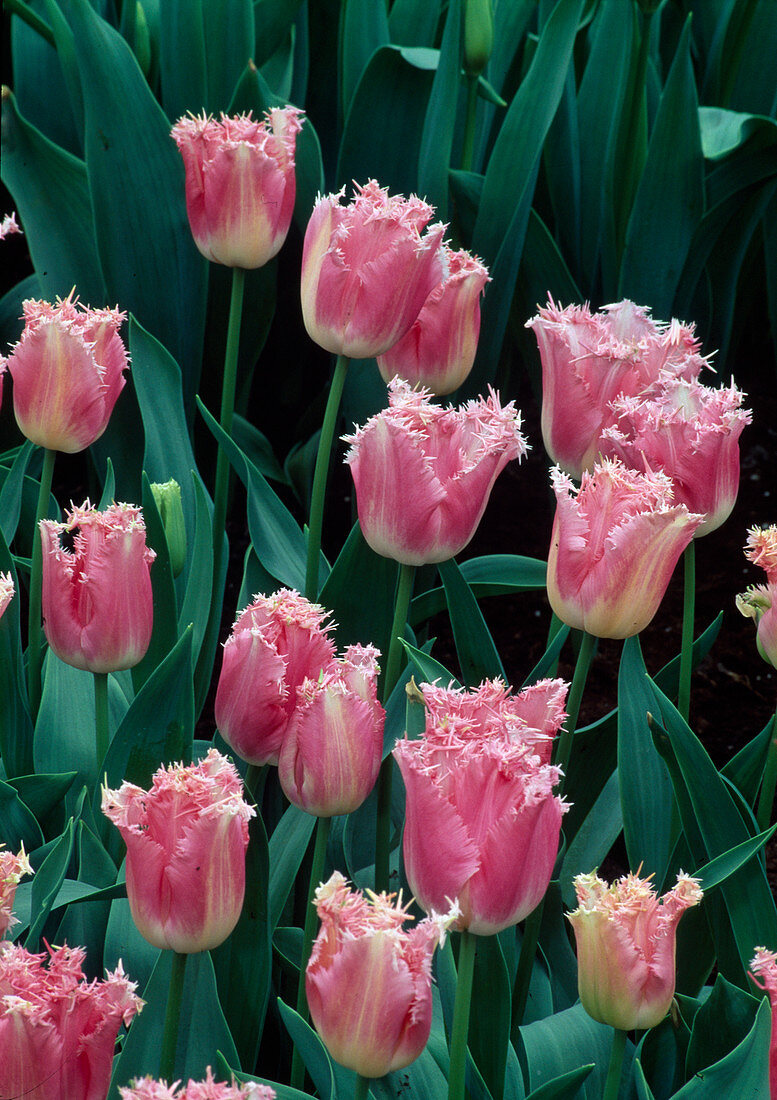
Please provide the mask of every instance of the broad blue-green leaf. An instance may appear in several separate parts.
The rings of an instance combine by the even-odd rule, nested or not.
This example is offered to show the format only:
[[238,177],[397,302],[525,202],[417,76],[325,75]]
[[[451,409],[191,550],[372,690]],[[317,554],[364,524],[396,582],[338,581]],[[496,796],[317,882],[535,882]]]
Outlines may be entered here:
[[408,655],[409,660],[418,671],[420,683],[438,684],[438,686],[459,688],[462,686],[448,669],[425,652],[415,647],[403,639],[402,643]]
[[392,43],[403,46],[422,47],[434,47],[440,12],[440,0],[394,0],[389,15],[389,27]]
[[594,1067],[593,1065],[583,1065],[577,1069],[571,1070],[548,1082],[532,1092],[526,1100],[573,1100],[578,1096],[581,1084],[586,1080]]
[[501,678],[506,681],[506,676],[493,640],[475,598],[453,558],[438,565],[444,586],[457,653],[465,685],[472,688],[485,679]]
[[[275,1092],[277,1100],[310,1100],[310,1094],[297,1090],[289,1085],[271,1081],[270,1079],[239,1072],[219,1053],[218,1064],[221,1071],[218,1075],[218,1080],[230,1080],[233,1075],[238,1083],[254,1082],[270,1086]],[[260,4],[266,4],[270,0],[259,0]]]
[[338,1094],[333,1066],[326,1048],[312,1027],[303,1020],[301,1016],[279,999],[278,1006],[282,1019],[307,1068],[319,1096],[324,1100],[337,1100]]
[[0,496],[0,529],[6,545],[12,541],[16,532],[21,508],[25,474],[32,455],[36,447],[30,440],[25,440],[24,444],[20,447],[4,479]]
[[768,1003],[765,999],[760,1006],[751,1030],[738,1046],[721,1060],[697,1074],[682,1088],[674,1094],[673,1100],[718,1100],[722,1097],[767,1097],[769,1093],[769,1053],[771,1022],[771,1015]]
[[257,65],[261,65],[271,57],[284,42],[294,22],[302,0],[256,0],[254,6],[257,35],[255,61]]
[[153,622],[151,638],[147,652],[142,659],[132,670],[132,678],[135,691],[139,689],[175,645],[178,638],[178,611],[169,549],[164,526],[155,501],[147,474],[143,472],[143,516],[146,528],[146,544],[157,554],[150,568],[152,590]]
[[51,849],[34,876],[31,891],[31,925],[25,940],[25,946],[28,950],[37,951],[39,939],[66,874],[72,853],[74,841],[74,823],[71,817],[64,832]]
[[[218,1000],[213,964],[208,951],[187,955],[182,1002],[188,1009],[179,1031],[172,1080],[204,1080],[207,1066],[216,1064],[217,1052],[221,1052],[230,1064],[240,1066],[237,1053]],[[146,1004],[142,1012],[134,1019],[119,1057],[114,1066],[109,1097],[118,1100],[118,1088],[129,1084],[130,1080],[146,1075],[159,1076],[161,1047],[160,1038],[163,1030],[172,965],[172,951],[162,951],[143,995]]]
[[571,841],[565,853],[559,877],[563,898],[568,908],[575,908],[575,892],[572,881],[577,874],[588,873],[602,863],[623,828],[622,796],[619,790],[619,774],[617,769],[607,782],[593,806]]
[[195,503],[193,537],[188,537],[187,551],[191,547],[191,562],[178,624],[179,635],[190,623],[192,626],[192,660],[196,664],[204,638],[208,622],[213,581],[212,504],[197,473],[192,470],[191,479],[194,490]]
[[[459,564],[460,571],[476,598],[486,596],[544,589],[546,581],[546,563],[537,559],[507,554],[494,554],[465,560]],[[441,586],[422,593],[413,599],[410,612],[410,621],[415,626],[446,608],[445,588]]]
[[502,1096],[504,1092],[505,1076],[510,1033],[511,1009],[511,985],[509,976],[497,935],[478,937],[475,964],[468,1044],[472,1056],[492,1096]]
[[98,251],[105,279],[108,297],[133,314],[171,353],[181,367],[186,395],[193,393],[199,379],[207,271],[206,262],[194,245],[185,210],[183,162],[169,134],[170,124],[154,98],[130,50],[119,34],[95,13],[86,0],[70,0],[69,17],[77,45],[86,120],[86,163],[95,221]]
[[754,804],[763,775],[767,757],[774,733],[773,717],[771,716],[764,729],[747,743],[721,770],[721,774],[732,782],[751,806]]
[[341,11],[340,63],[339,68],[342,115],[346,115],[360,80],[375,51],[389,43],[389,31],[385,0],[347,0]]
[[15,593],[0,620],[0,755],[7,777],[30,774],[33,770],[33,724],[30,716],[26,686],[24,680],[23,658],[21,646],[19,582],[13,560],[0,529],[0,572],[11,575]]
[[535,1090],[563,1074],[593,1063],[595,1067],[585,1081],[582,1095],[591,1100],[599,1100],[602,1094],[612,1039],[612,1029],[591,1019],[581,1005],[577,1005],[547,1018],[521,1027],[520,1033],[528,1069],[530,1090]]
[[726,981],[722,975],[717,975],[711,994],[695,1014],[686,1059],[686,1074],[689,1079],[697,1075],[703,1078],[705,1069],[724,1058],[737,1046],[746,1039],[753,1026],[759,1005],[757,998]]
[[556,631],[548,645],[545,652],[532,670],[525,679],[522,686],[527,687],[551,674],[557,663],[559,654],[569,634],[570,629],[565,623]]
[[[394,608],[394,596],[397,574],[397,563],[374,552],[365,542],[358,521],[353,527],[319,596],[321,604],[332,611],[332,617],[337,626],[336,636],[340,647],[353,643],[374,644],[380,649],[384,666],[388,655]],[[356,591],[370,594],[370,599],[353,599]]]
[[363,183],[369,178],[376,178],[393,193],[409,194],[417,188],[418,159],[424,121],[425,106],[431,89],[436,58],[432,67],[421,67],[420,61],[430,62],[425,57],[433,51],[411,50],[386,45],[375,52],[361,77],[350,106],[340,147],[336,179],[338,184]]
[[688,20],[679,42],[676,54],[663,91],[648,149],[647,158],[631,212],[619,280],[619,294],[638,302],[649,302],[656,317],[671,317],[675,293],[694,232],[704,212],[703,160],[698,115],[698,104],[690,55],[690,24]]
[[210,112],[228,111],[235,86],[247,64],[254,54],[256,35],[252,0],[201,0],[207,72],[207,107]]
[[2,99],[2,179],[13,196],[43,294],[52,300],[58,295],[65,297],[75,285],[82,300],[94,306],[104,304],[106,294],[101,266],[95,246],[93,212],[85,163],[51,142],[20,116],[13,94],[4,88]]
[[452,0],[448,7],[438,66],[433,81],[425,116],[419,154],[418,177],[418,193],[435,206],[438,220],[448,221],[448,180],[457,114],[458,99],[461,82],[461,39],[462,19],[461,0]]
[[[11,18],[10,55],[13,59],[13,86],[22,112],[49,140],[78,156],[83,146],[83,109],[77,77],[74,86],[71,67],[72,57],[72,41],[68,42],[62,28],[64,18],[57,4],[47,0],[32,0],[30,6],[35,14],[48,26],[54,38],[53,45],[21,19]],[[58,109],[52,110],[54,102]],[[102,6],[99,0],[95,6]]]
[[648,683],[639,640],[636,636],[624,640],[618,680],[618,771],[625,843],[630,867],[642,866],[644,875],[654,874],[657,882],[663,882],[672,847],[672,811],[674,800],[671,780],[665,765],[655,748],[646,716],[653,705],[653,696]]
[[703,155],[706,159],[715,160],[728,155],[759,131],[777,129],[777,121],[766,116],[728,110],[720,107],[710,107],[700,106],[699,111],[699,121]]
[[269,928],[272,933],[278,923],[289,893],[295,881],[317,819],[290,805],[269,839],[270,870],[268,897]]
[[44,824],[46,819],[60,804],[75,779],[76,773],[71,771],[57,774],[24,775],[7,781],[11,785],[39,823]]
[[207,104],[207,73],[203,19],[203,0],[165,0],[160,5],[160,69],[161,101],[169,119],[173,122],[190,111],[196,114],[205,109]]
[[3,844],[16,852],[22,843],[28,853],[43,845],[44,841],[43,834],[33,814],[20,797],[17,791],[8,783],[0,780],[0,836]]
[[743,842],[697,869],[695,875],[699,878],[702,888],[707,892],[725,880],[764,847],[777,829],[777,824],[747,840]]

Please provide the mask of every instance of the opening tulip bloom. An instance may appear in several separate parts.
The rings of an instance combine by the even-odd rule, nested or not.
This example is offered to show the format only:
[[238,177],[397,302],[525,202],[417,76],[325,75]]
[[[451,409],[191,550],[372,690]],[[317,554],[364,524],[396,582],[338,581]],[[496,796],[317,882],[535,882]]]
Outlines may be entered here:
[[587,305],[560,308],[551,300],[525,326],[533,329],[538,343],[542,367],[542,432],[545,449],[555,463],[577,480],[598,459],[601,430],[613,420],[609,405],[619,395],[635,396],[660,377],[661,372],[688,379],[696,378],[707,361],[699,355],[700,342],[694,338],[694,328],[674,320],[669,325],[651,320],[648,310],[627,300],[605,307],[600,313],[592,313]]
[[743,615],[753,618],[757,627],[756,639],[758,651],[765,661],[777,668],[777,524],[767,528],[754,527],[748,533],[745,555],[750,561],[761,566],[767,572],[767,585],[751,585],[746,592],[736,597],[736,606]]
[[122,1022],[127,1026],[144,1003],[135,995],[136,984],[125,977],[121,964],[102,981],[86,982],[82,967],[86,954],[82,948],[48,947],[48,956],[31,954],[24,947],[7,944],[0,953],[0,1097],[23,1097],[27,1100],[105,1100],[109,1088],[116,1037]]
[[594,873],[578,875],[574,881],[579,908],[567,915],[573,926],[577,943],[579,996],[584,1008],[593,1019],[621,1030],[648,1029],[660,1023],[669,1011],[675,988],[675,954],[677,925],[684,911],[700,902],[703,895],[697,880],[680,872],[675,887],[659,899],[649,880],[630,874],[609,885]]
[[432,1021],[431,960],[436,945],[444,941],[445,931],[456,917],[456,907],[446,903],[447,917],[431,916],[409,931],[403,929],[404,922],[410,918],[395,895],[368,893],[367,897],[349,889],[344,877],[336,870],[327,883],[318,886],[314,900],[321,924],[306,971],[307,1000],[314,1025],[333,1058],[342,1065],[369,1079],[406,1067],[420,1055],[428,1040]]
[[173,127],[171,133],[182,155],[185,167],[187,212],[196,247],[208,259],[226,266],[253,269],[261,267],[277,254],[286,239],[294,208],[296,191],[295,168],[296,137],[302,126],[302,112],[292,106],[271,109],[262,121],[254,120],[250,114],[230,117],[222,113],[218,121],[204,114],[182,118]]
[[671,479],[661,472],[643,474],[625,468],[619,460],[604,460],[589,473],[584,473],[579,491],[557,466],[550,472],[557,503],[548,562],[547,591],[551,606],[561,621],[601,638],[625,638],[639,633],[654,618],[678,559],[705,517],[690,513],[684,504],[674,505]]
[[256,595],[253,603],[240,613],[224,646],[223,659],[215,703],[215,718],[220,733],[236,753],[251,764],[278,763],[282,743],[297,703],[297,689],[308,679],[315,681],[335,657],[335,647],[328,634],[332,627],[325,623],[328,613],[293,590],[281,589],[270,596]]
[[487,268],[467,251],[454,251],[446,246],[447,271],[443,280],[430,294],[408,332],[394,345],[376,359],[382,377],[387,384],[396,375],[414,386],[423,386],[437,396],[449,394],[458,388],[468,376],[474,363],[480,328],[480,297],[489,278]]
[[205,1080],[201,1081],[190,1080],[186,1086],[179,1088],[179,1081],[170,1086],[163,1081],[156,1080],[149,1076],[134,1080],[129,1087],[119,1087],[120,1100],[275,1100],[277,1093],[269,1086],[254,1082],[239,1084],[233,1080],[231,1084],[215,1081],[210,1067],[207,1067]]
[[422,685],[427,712],[425,734],[418,740],[401,740],[392,753],[401,770],[406,792],[406,815],[403,845],[405,869],[411,889],[424,911],[439,910],[447,897],[457,897],[462,914],[456,927],[489,936],[520,921],[533,911],[546,892],[556,858],[562,817],[567,807],[552,791],[561,776],[558,768],[547,763],[553,737],[563,722],[567,684],[547,680],[514,697],[502,682],[486,682],[472,692]]
[[356,186],[356,193],[350,204],[340,205],[345,190],[317,199],[305,235],[302,260],[301,295],[303,319],[309,336],[327,351],[353,358],[366,358],[383,354],[409,330],[432,291],[443,280],[445,259],[442,244],[444,226],[438,223],[421,232],[433,216],[434,208],[416,197],[392,196],[372,179],[365,186]]
[[160,768],[155,774],[149,792],[125,781],[117,791],[102,788],[102,810],[119,830],[127,846],[126,871],[127,894],[133,919],[140,933],[155,946],[186,954],[215,948],[229,936],[239,919],[245,891],[245,854],[248,843],[248,821],[256,811],[244,802],[242,782],[233,764],[212,748],[200,763],[187,766],[179,764]]
[[[0,851],[0,941],[3,940],[10,928],[19,923],[12,911],[16,889],[21,878],[26,874],[34,874],[23,845],[18,854],[8,851]],[[0,952],[4,949],[0,942]],[[4,845],[0,844],[0,850]]]
[[[66,523],[44,520],[39,524],[43,549],[42,568],[42,606],[45,631],[50,647],[60,659],[77,668],[97,673],[112,672],[133,667],[142,659],[148,649],[153,625],[153,603],[149,568],[156,555],[146,544],[146,532],[140,509],[128,504],[114,504],[101,513],[86,501],[84,505],[67,512]],[[72,551],[62,545],[62,535],[72,538]]]
[[306,679],[298,689],[294,714],[283,740],[279,758],[279,778],[284,792],[292,803],[308,813],[322,817],[351,813],[363,803],[375,784],[381,764],[385,712],[377,699],[378,649],[355,645],[347,648],[343,658],[332,660],[317,679]]
[[0,573],[0,616],[1,618],[14,595],[15,589],[10,573]]
[[92,309],[82,306],[71,296],[54,304],[30,298],[23,303],[24,331],[7,359],[0,359],[0,372],[5,365],[13,379],[14,414],[21,432],[34,443],[51,450],[73,453],[84,450],[103,434],[124,384],[128,358],[118,331],[127,315],[117,309]]
[[602,455],[620,458],[626,466],[636,469],[661,470],[672,478],[675,504],[685,504],[690,512],[704,514],[704,519],[695,532],[695,537],[710,533],[726,521],[734,506],[739,486],[739,438],[745,425],[751,422],[751,413],[741,407],[743,395],[733,384],[727,389],[713,389],[693,380],[668,377],[651,386],[639,397],[620,396],[612,402],[611,410],[618,423],[603,429],[600,442]]
[[503,408],[493,390],[487,400],[471,401],[458,409],[433,404],[426,390],[415,390],[397,377],[389,385],[389,406],[344,440],[351,445],[345,461],[350,465],[355,485],[359,520],[363,536],[374,551],[408,566],[442,562],[456,555],[469,543],[484,512],[494,481],[511,459],[523,457],[528,449],[520,430],[521,419],[512,402]]
[[772,1099],[777,1098],[777,955],[763,947],[756,947],[753,959],[750,964],[751,978],[756,986],[768,994],[772,1013],[772,1021],[769,1063],[770,1094]]

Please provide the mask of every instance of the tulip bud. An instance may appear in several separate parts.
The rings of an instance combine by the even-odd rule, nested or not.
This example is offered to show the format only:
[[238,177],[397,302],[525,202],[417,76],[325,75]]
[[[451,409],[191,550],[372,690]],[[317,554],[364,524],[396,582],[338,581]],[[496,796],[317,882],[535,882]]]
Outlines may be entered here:
[[161,767],[155,774],[149,792],[125,781],[117,791],[102,788],[102,811],[116,825],[127,845],[126,874],[127,894],[132,915],[139,932],[154,946],[186,954],[215,948],[229,936],[240,917],[245,889],[245,854],[249,839],[247,822],[256,812],[243,799],[243,784],[233,764],[213,748],[197,765]]
[[176,480],[172,479],[164,483],[151,483],[151,490],[164,527],[174,577],[180,575],[186,560],[187,538],[182,503],[181,487]]
[[467,75],[478,76],[486,66],[490,58],[493,46],[494,24],[492,0],[466,0],[464,23],[464,68]]

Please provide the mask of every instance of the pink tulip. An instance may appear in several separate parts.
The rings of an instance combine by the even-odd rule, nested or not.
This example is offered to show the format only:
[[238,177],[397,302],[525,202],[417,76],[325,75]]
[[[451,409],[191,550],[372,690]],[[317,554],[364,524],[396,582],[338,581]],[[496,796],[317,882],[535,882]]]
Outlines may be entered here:
[[[1,942],[10,928],[19,923],[17,918],[13,915],[13,906],[16,890],[20,880],[25,874],[33,874],[33,870],[22,844],[21,848],[18,854],[8,851],[0,850],[0,938]],[[4,949],[0,943],[0,952]],[[4,844],[0,843],[1,850]]]
[[24,947],[6,944],[0,954],[0,1096],[28,1100],[105,1100],[109,1088],[116,1037],[122,1022],[127,1026],[144,1003],[133,993],[137,984],[126,979],[121,964],[102,981],[86,982],[83,971],[84,949],[64,946],[48,948],[48,966],[43,965],[46,956],[30,954]]
[[261,267],[277,254],[286,239],[295,205],[295,154],[296,138],[302,126],[302,112],[292,106],[270,110],[263,121],[255,121],[250,114],[230,117],[222,113],[219,122],[207,115],[182,117],[173,127],[171,133],[184,160],[186,183],[186,204],[191,230],[198,249],[208,259],[227,266],[248,269]]
[[22,234],[22,231],[17,222],[15,212],[11,212],[10,214],[4,215],[0,224],[0,242],[8,236],[16,234]]
[[332,660],[317,679],[306,678],[297,691],[297,705],[283,740],[279,760],[279,778],[284,792],[291,802],[308,813],[322,817],[351,813],[363,803],[375,784],[381,764],[385,712],[377,699],[378,651],[373,647],[355,645],[347,648],[343,658]]
[[409,331],[396,343],[376,359],[382,378],[388,383],[396,375],[414,386],[422,386],[439,396],[451,393],[461,385],[471,371],[475,358],[480,327],[480,297],[489,278],[487,268],[467,251],[455,252],[446,246],[447,271],[443,279],[430,294]]
[[[565,803],[551,792],[561,776],[558,768],[542,761],[549,755],[551,740],[564,718],[563,702],[566,686],[550,680],[513,698],[504,685],[486,682],[473,692],[422,686],[427,712],[423,738],[398,742],[394,751],[406,788],[406,814],[403,847],[406,876],[418,902],[426,912],[443,907],[446,898],[457,898],[462,913],[457,926],[482,935],[494,934],[524,919],[538,904],[547,889],[556,858]],[[544,714],[539,700],[547,701]]]
[[777,668],[777,524],[767,528],[754,527],[749,531],[745,554],[750,561],[761,566],[767,572],[767,585],[751,585],[746,592],[736,597],[737,608],[744,616],[753,618],[757,627],[756,641],[758,650],[763,659]]
[[125,781],[117,792],[103,787],[102,810],[119,829],[127,846],[126,875],[127,894],[134,922],[143,936],[155,946],[186,954],[215,948],[227,938],[240,918],[245,886],[245,854],[248,843],[248,821],[256,812],[244,802],[242,782],[233,764],[212,748],[200,763],[187,766],[180,764],[160,768],[154,775],[150,792]]
[[695,533],[695,537],[710,533],[726,520],[734,507],[739,485],[739,437],[745,425],[751,421],[750,411],[741,408],[743,395],[733,384],[727,389],[713,389],[693,380],[671,377],[663,377],[637,397],[620,396],[611,403],[611,411],[618,422],[603,429],[600,440],[601,453],[607,457],[619,457],[628,468],[662,470],[672,478],[675,504],[685,504],[690,512],[705,514]]
[[547,590],[550,603],[557,616],[571,626],[602,638],[625,638],[641,632],[655,616],[679,556],[691,540],[704,516],[690,513],[684,505],[673,505],[672,481],[662,472],[641,474],[625,468],[619,460],[604,459],[590,474],[585,471],[578,491],[557,466],[551,473],[557,504],[548,563]]
[[389,385],[389,407],[373,417],[352,436],[343,437],[352,446],[346,457],[355,483],[360,527],[367,542],[378,554],[412,566],[445,561],[460,552],[473,537],[496,478],[511,459],[524,457],[527,447],[520,430],[521,418],[511,402],[503,409],[493,390],[487,400],[472,401],[458,409],[432,404],[427,391],[414,389],[396,377]]
[[772,1020],[769,1063],[770,1095],[773,1100],[777,1100],[777,954],[762,947],[756,947],[753,959],[750,964],[751,978],[756,986],[768,993],[772,1014]]
[[675,948],[677,923],[686,909],[699,903],[703,895],[697,880],[680,872],[675,887],[659,899],[649,880],[629,874],[609,886],[594,873],[578,875],[574,881],[579,908],[567,915],[574,928],[578,955],[578,990],[583,1007],[593,1019],[622,1030],[647,1029],[656,1026],[668,1013],[675,989]]
[[278,763],[282,743],[297,704],[297,689],[308,679],[316,681],[335,656],[335,647],[328,634],[332,626],[324,624],[328,613],[292,590],[281,589],[269,597],[260,595],[239,616],[225,645],[215,704],[216,723],[221,734],[238,756],[252,764]]
[[239,1084],[233,1080],[231,1084],[215,1081],[212,1075],[211,1068],[207,1066],[206,1079],[202,1081],[190,1080],[185,1087],[179,1088],[179,1081],[169,1087],[164,1081],[159,1081],[148,1076],[133,1081],[129,1087],[119,1087],[120,1100],[275,1100],[276,1092],[269,1086],[254,1082]]
[[[60,659],[77,668],[100,673],[131,668],[141,660],[147,651],[153,627],[153,603],[149,568],[156,555],[146,544],[141,510],[129,504],[113,504],[100,513],[86,501],[83,506],[69,510],[65,524],[46,520],[39,522],[43,548],[42,571],[42,606],[45,631],[50,647]],[[72,537],[73,550],[65,549],[60,539],[64,533]]]
[[14,595],[15,589],[12,578],[10,573],[0,573],[0,616],[1,618]]
[[406,1067],[422,1053],[428,1039],[432,1021],[431,960],[436,945],[444,941],[445,930],[456,917],[456,909],[446,902],[447,917],[430,917],[408,932],[403,930],[404,921],[411,919],[394,895],[363,895],[349,889],[344,877],[336,870],[327,883],[317,886],[315,903],[321,924],[306,971],[307,1000],[314,1025],[335,1061],[369,1079]]
[[669,325],[653,322],[646,309],[627,300],[608,306],[600,313],[591,313],[588,306],[560,308],[550,299],[548,305],[526,324],[535,331],[541,356],[543,397],[541,422],[543,439],[548,455],[567,473],[579,480],[584,470],[590,469],[598,455],[601,431],[612,419],[608,404],[620,395],[636,395],[657,379],[662,372],[692,380],[706,362],[698,353],[700,345],[694,336],[694,328],[673,320]]
[[344,207],[339,203],[345,191],[318,198],[305,234],[302,262],[301,295],[303,319],[310,338],[328,351],[349,357],[366,358],[382,354],[406,334],[419,314],[427,298],[444,277],[443,226],[437,223],[420,234],[433,215],[433,208],[416,197],[391,196],[372,179],[365,186],[357,186],[355,198]]
[[20,430],[30,441],[49,449],[70,453],[83,451],[104,433],[117,399],[125,383],[124,372],[128,365],[127,353],[118,332],[127,315],[116,309],[92,309],[82,306],[71,296],[55,304],[31,299],[23,303],[24,331],[7,359],[0,359],[0,369],[4,364],[13,378],[14,413]]

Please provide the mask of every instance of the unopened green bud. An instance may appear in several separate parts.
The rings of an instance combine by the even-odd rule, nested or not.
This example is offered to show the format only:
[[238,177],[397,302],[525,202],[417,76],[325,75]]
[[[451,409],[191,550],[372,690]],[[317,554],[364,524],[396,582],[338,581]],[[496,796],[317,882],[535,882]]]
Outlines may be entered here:
[[150,71],[152,54],[150,33],[144,9],[141,3],[136,2],[136,11],[134,52],[142,73],[147,77]]
[[164,483],[152,483],[150,487],[165,530],[173,575],[177,577],[181,572],[185,563],[187,542],[180,485],[172,479]]
[[464,69],[468,75],[475,76],[481,73],[489,61],[493,47],[494,27],[492,0],[466,0],[464,28]]

